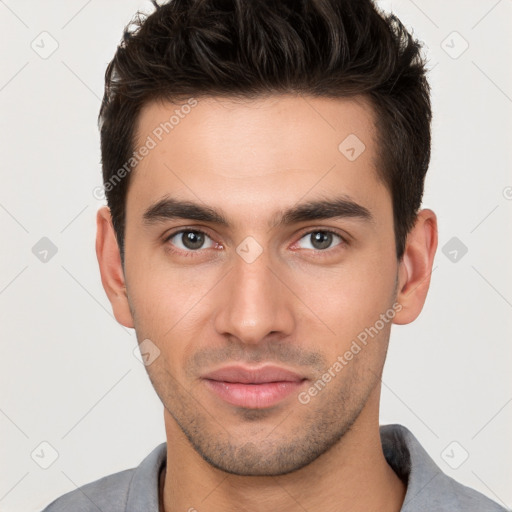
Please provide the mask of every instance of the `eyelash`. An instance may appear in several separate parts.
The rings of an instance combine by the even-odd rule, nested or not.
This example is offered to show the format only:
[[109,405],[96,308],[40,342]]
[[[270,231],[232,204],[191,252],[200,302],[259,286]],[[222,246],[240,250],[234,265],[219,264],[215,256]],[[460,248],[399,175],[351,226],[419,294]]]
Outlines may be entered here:
[[[179,249],[175,249],[172,244],[168,243],[168,242],[177,235],[189,232],[202,234],[213,240],[214,239],[201,229],[185,228],[181,228],[181,229],[173,232],[164,238],[164,241],[167,245],[167,250],[172,253],[187,257],[195,257],[200,256],[205,249],[201,249],[184,251]],[[328,253],[330,254],[332,251],[336,251],[336,248],[341,249],[345,247],[349,244],[346,238],[337,232],[329,229],[312,229],[301,234],[297,241],[299,241],[306,236],[319,232],[326,234],[331,234],[341,239],[341,242],[335,246],[331,248],[323,250],[313,250],[309,249],[307,250],[313,252],[317,255],[314,257],[321,257]]]

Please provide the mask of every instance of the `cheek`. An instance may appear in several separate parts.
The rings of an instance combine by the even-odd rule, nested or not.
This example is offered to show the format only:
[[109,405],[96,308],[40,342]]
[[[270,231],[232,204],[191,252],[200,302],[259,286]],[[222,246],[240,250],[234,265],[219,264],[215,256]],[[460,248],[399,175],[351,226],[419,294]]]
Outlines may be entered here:
[[347,344],[366,328],[371,326],[392,306],[397,267],[393,252],[387,259],[380,250],[366,254],[354,259],[349,263],[340,265],[337,269],[319,269],[313,273],[303,273],[300,278],[296,270],[297,293],[325,325],[327,325],[333,336],[337,341],[338,349],[342,349],[341,345]]
[[178,268],[168,265],[159,265],[147,259],[148,263],[143,263],[145,258],[141,258],[139,265],[133,259],[133,265],[127,269],[127,281],[129,285],[129,298],[136,315],[137,327],[143,331],[148,331],[155,337],[171,336],[177,330],[182,329],[184,325],[189,324],[200,309],[203,298],[214,288],[217,281],[216,277],[218,273],[212,268],[199,268],[191,266]]
[[197,276],[193,278],[182,271],[159,270],[153,269],[149,271],[140,268],[131,274],[129,297],[135,319],[135,328],[139,342],[145,339],[151,340],[160,350],[159,357],[156,362],[147,368],[155,387],[161,386],[161,392],[165,393],[165,387],[171,376],[182,382],[186,379],[182,373],[184,369],[183,362],[192,356],[204,340],[211,338],[204,331],[204,318],[209,316],[204,311],[204,300],[205,290],[200,286],[208,286],[203,274],[201,281]]

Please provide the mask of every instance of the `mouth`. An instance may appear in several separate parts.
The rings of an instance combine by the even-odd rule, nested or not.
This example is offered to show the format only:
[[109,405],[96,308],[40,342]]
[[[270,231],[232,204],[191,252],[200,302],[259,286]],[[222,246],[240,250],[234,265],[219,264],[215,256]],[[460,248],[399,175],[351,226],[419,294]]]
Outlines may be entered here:
[[253,409],[262,409],[274,406],[303,386],[308,379],[292,371],[277,366],[266,366],[258,368],[250,368],[239,366],[229,366],[203,375],[202,379],[208,389],[227,403],[235,406]]

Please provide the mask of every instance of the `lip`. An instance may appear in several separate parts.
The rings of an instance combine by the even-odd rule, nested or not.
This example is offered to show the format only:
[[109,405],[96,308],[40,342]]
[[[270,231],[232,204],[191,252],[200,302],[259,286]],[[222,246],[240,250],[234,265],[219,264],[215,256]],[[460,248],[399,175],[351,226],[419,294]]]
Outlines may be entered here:
[[202,376],[206,379],[225,382],[251,384],[257,384],[273,382],[296,382],[304,380],[304,377],[292,371],[280,367],[269,365],[258,368],[249,368],[241,366],[228,366],[208,373]]
[[277,404],[292,393],[297,391],[308,379],[290,370],[275,366],[266,366],[258,368],[250,368],[239,366],[230,366],[213,371],[201,376],[207,388],[229,404],[241,407],[256,409],[267,408]]

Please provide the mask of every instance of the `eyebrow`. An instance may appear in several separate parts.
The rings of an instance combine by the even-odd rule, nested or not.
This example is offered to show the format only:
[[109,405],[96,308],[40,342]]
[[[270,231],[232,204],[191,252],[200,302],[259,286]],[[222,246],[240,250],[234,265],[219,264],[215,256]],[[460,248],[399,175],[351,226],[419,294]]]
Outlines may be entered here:
[[[301,222],[316,220],[340,218],[353,218],[374,224],[375,220],[369,209],[348,198],[341,197],[330,199],[314,200],[296,205],[288,209],[279,211],[269,222],[269,227],[290,225]],[[179,200],[175,198],[165,197],[149,207],[143,214],[143,220],[146,225],[151,225],[173,219],[188,219],[215,224],[230,228],[230,223],[222,212],[210,207],[190,201]]]

